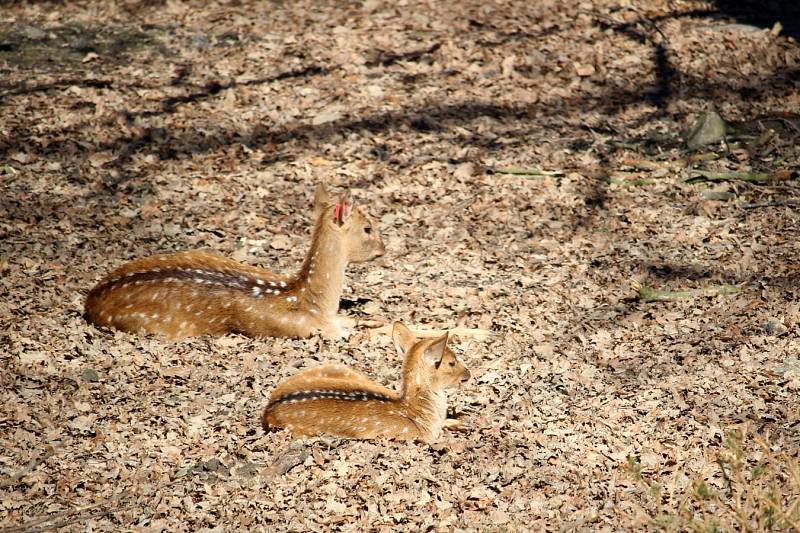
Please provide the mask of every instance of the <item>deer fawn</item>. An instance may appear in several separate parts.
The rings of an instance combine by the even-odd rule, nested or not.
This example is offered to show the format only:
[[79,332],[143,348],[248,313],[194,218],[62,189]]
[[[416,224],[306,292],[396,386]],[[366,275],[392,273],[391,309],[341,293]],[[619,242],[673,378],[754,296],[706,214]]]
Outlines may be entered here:
[[394,326],[392,335],[396,348],[405,354],[401,392],[396,392],[377,384],[361,373],[341,365],[327,365],[302,371],[277,386],[262,416],[263,428],[268,431],[278,428],[288,428],[296,437],[309,436],[321,433],[350,438],[367,439],[383,437],[431,442],[438,438],[444,428],[461,426],[457,420],[447,418],[447,402],[445,390],[469,379],[470,372],[447,346],[448,334],[435,339],[417,340],[406,326],[397,321]]
[[354,321],[337,314],[347,263],[368,261],[385,252],[383,241],[367,216],[343,198],[333,201],[321,183],[316,189],[314,207],[316,221],[309,250],[299,271],[293,277],[283,278],[267,270],[242,264],[230,259],[199,251],[192,251],[152,256],[131,262],[114,271],[98,283],[88,294],[85,306],[86,319],[100,326],[110,326],[124,331],[157,333],[171,339],[206,334],[218,335],[235,332],[250,336],[308,337],[318,331],[327,338],[343,338]]

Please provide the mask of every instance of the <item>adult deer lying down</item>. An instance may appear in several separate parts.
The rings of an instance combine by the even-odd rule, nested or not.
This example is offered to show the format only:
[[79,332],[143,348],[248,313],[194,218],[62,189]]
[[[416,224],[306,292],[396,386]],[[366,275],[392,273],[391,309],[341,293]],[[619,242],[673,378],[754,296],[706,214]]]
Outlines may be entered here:
[[446,389],[469,379],[470,373],[447,346],[448,334],[435,339],[417,340],[404,324],[397,322],[394,326],[392,336],[396,346],[405,354],[400,392],[396,392],[377,384],[361,373],[341,365],[327,365],[302,371],[279,385],[272,394],[271,399],[262,416],[263,427],[268,431],[278,428],[289,428],[295,437],[310,436],[322,433],[343,437],[365,439],[384,437],[431,442],[438,438],[443,428],[460,426],[459,421],[446,418],[447,408]]
[[316,222],[306,258],[296,275],[286,278],[277,275],[268,270],[242,264],[230,259],[199,251],[192,251],[153,256],[128,263],[109,274],[90,291],[85,304],[85,317],[96,325],[113,327],[124,331],[156,333],[172,339],[205,334],[219,335],[234,331],[248,336],[307,337],[317,332],[328,338],[346,337],[351,320],[337,314],[347,263],[367,261],[381,255],[386,250],[379,234],[365,214],[343,198],[333,201],[321,184],[315,193],[314,207]]

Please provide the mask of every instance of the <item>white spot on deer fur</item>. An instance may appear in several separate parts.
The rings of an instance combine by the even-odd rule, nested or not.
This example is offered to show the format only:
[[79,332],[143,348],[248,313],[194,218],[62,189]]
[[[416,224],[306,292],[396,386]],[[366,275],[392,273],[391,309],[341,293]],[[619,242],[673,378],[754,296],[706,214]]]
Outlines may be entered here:
[[153,313],[151,316],[151,317],[153,320],[157,320],[158,319],[160,315],[157,313]]
[[252,290],[252,291],[253,296],[257,296],[256,297],[261,295],[261,288],[257,286],[254,286]]
[[287,285],[285,281],[280,281],[280,286],[283,288],[285,288]]
[[225,309],[230,308],[231,304],[232,306],[231,302],[227,301],[229,302],[226,302],[223,306]]
[[290,296],[286,298],[287,302],[293,302],[297,301],[297,297],[295,296]]
[[[256,283],[263,286],[265,283],[265,281],[261,279],[256,279]],[[242,280],[245,281],[247,280]]]
[[402,434],[406,434],[408,431],[408,427],[405,427],[402,432]]
[[137,286],[140,286],[143,282],[141,280],[137,280],[133,283]]
[[247,312],[249,312],[253,310],[253,306],[249,306],[244,310]]
[[133,308],[133,304],[131,303],[127,304],[126,304],[124,308],[127,309],[131,309]]
[[127,288],[130,284],[131,283],[127,282],[121,285],[121,288]]
[[180,330],[184,330],[187,326],[187,321],[182,321],[179,326],[179,328]]
[[276,287],[277,285],[275,281],[269,281],[269,285],[272,287]]
[[204,281],[202,278],[196,277],[195,276],[194,280],[197,284],[198,283],[202,284]]
[[156,268],[152,269],[152,272],[156,273],[160,273],[161,271],[161,269],[159,268]]
[[330,279],[330,273],[325,273],[325,279],[328,280]]

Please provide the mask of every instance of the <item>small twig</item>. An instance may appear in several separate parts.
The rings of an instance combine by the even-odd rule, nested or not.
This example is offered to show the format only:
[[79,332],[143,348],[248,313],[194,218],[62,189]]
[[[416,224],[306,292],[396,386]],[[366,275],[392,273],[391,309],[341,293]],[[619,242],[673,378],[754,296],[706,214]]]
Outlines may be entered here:
[[685,183],[693,183],[707,181],[713,182],[730,181],[758,182],[781,181],[792,179],[794,172],[785,170],[769,173],[731,172],[717,172],[697,170],[693,170],[692,172],[700,175],[688,178]]
[[20,524],[0,529],[0,533],[31,533],[57,529],[85,519],[89,516],[96,518],[107,515],[128,510],[138,506],[135,504],[131,504],[115,509],[104,509],[99,513],[94,513],[84,514],[88,511],[91,511],[107,504],[120,501],[129,495],[125,492],[123,493],[108,500],[85,506],[66,510],[49,515],[39,517]]
[[30,460],[27,465],[18,472],[9,478],[4,480],[0,480],[0,489],[15,485],[19,482],[20,479],[31,472],[55,453],[55,449],[51,446],[47,446],[45,452],[39,456]]
[[658,181],[654,179],[647,178],[629,179],[631,180],[616,178],[609,178],[609,184],[613,184],[631,186],[637,186],[648,185],[658,183]]
[[[458,328],[446,329],[422,330],[413,328],[409,328],[414,335],[419,338],[435,338],[447,333],[451,335],[456,335],[462,337],[469,337],[479,341],[484,341],[496,334],[493,331],[487,330],[456,327]],[[387,324],[387,325],[369,330],[371,336],[382,334],[391,335],[393,328],[393,324]]]
[[776,201],[760,203],[746,204],[739,206],[743,209],[753,209],[771,207],[787,207],[800,208],[800,201],[785,200],[787,201]]
[[645,302],[655,302],[676,301],[693,298],[700,296],[711,296],[721,294],[735,294],[741,292],[741,288],[728,284],[707,287],[682,291],[660,291],[647,287],[641,286],[635,283],[634,285],[638,292],[639,298]]
[[490,169],[494,172],[501,174],[521,175],[530,176],[539,176],[543,177],[548,176],[564,176],[567,174],[563,171],[548,171],[536,169],[519,167],[510,166],[508,167],[498,167]]
[[626,9],[632,11],[638,15],[642,21],[646,22],[650,27],[660,34],[665,43],[669,43],[669,40],[662,30],[659,27],[652,19],[644,15],[639,11],[633,7],[627,6]]
[[[0,533],[37,533],[47,531],[60,529],[66,526],[79,522],[84,521],[88,518],[96,519],[101,517],[119,512],[126,511],[138,507],[138,504],[132,504],[116,509],[106,509],[98,513],[83,514],[83,512],[103,504],[94,505],[63,512],[47,517],[46,520],[39,519],[36,523],[27,523],[7,529],[0,530]],[[45,523],[57,518],[64,518],[58,522]]]

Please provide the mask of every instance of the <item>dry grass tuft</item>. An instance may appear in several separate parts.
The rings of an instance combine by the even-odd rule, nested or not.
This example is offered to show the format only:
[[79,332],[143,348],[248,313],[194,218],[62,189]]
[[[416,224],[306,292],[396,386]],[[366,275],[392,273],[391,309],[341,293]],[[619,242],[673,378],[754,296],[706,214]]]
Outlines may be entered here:
[[761,437],[745,425],[730,432],[725,440],[725,448],[714,458],[711,476],[695,477],[677,501],[667,496],[662,486],[647,479],[638,460],[629,456],[626,469],[646,491],[652,503],[650,516],[646,519],[650,525],[664,531],[696,531],[701,532],[740,531],[754,532],[771,531],[800,531],[800,461],[784,452],[775,453],[767,438]]

